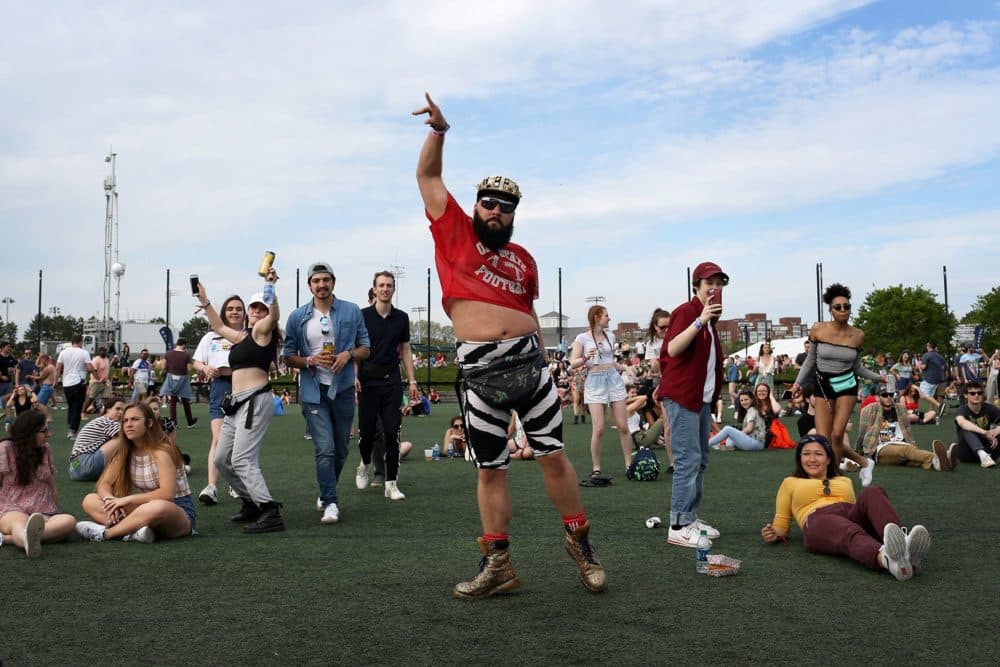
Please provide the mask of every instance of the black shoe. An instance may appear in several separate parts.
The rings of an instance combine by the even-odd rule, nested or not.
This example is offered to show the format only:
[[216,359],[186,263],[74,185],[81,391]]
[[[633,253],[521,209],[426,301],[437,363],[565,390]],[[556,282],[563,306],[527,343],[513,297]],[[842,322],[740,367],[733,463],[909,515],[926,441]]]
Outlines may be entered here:
[[198,418],[194,418],[186,427],[190,429],[193,428],[197,425],[198,421]]
[[573,423],[574,425],[579,423],[579,417],[578,415],[574,415],[573,419]]
[[262,514],[262,509],[256,504],[249,500],[241,498],[242,506],[241,510],[230,518],[230,522],[243,523],[253,522],[259,519]]
[[258,519],[254,522],[249,524],[244,527],[244,532],[252,534],[282,531],[285,531],[285,525],[280,512],[281,504],[274,502],[268,502],[261,505],[261,513]]

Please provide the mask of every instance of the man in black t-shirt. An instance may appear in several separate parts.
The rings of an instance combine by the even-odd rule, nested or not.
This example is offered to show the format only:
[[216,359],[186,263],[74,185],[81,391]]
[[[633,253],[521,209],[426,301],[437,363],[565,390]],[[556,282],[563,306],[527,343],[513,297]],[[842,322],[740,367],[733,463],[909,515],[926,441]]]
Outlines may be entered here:
[[980,382],[968,382],[965,387],[965,402],[959,409],[955,419],[960,461],[969,462],[979,462],[983,468],[994,467],[1000,455],[1000,408],[985,402],[983,386]]
[[15,374],[15,384],[22,385],[33,388],[35,386],[37,377],[37,365],[34,359],[33,349],[25,348],[23,352],[23,358],[18,362]]
[[398,488],[398,483],[402,390],[399,371],[401,359],[408,377],[410,400],[416,400],[418,396],[409,338],[409,319],[406,313],[393,307],[392,300],[395,289],[395,278],[391,272],[383,271],[376,274],[373,283],[376,303],[361,310],[370,340],[370,357],[360,363],[356,377],[356,389],[359,393],[359,447],[362,460],[356,472],[356,484],[359,489],[366,489],[371,483],[373,450],[377,435],[377,425],[381,419],[385,448],[385,475],[384,496],[392,500],[402,500],[406,497]]
[[804,351],[796,355],[794,359],[794,365],[796,369],[801,368],[804,363],[806,359],[811,345],[811,341],[807,338],[803,343]]

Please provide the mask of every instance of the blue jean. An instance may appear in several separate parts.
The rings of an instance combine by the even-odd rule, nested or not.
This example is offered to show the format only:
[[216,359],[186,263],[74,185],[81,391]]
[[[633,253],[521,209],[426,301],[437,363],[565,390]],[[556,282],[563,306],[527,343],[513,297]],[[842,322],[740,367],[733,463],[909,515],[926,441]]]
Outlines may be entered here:
[[662,399],[664,412],[668,415],[671,431],[670,444],[674,457],[674,465],[675,471],[672,477],[672,490],[670,506],[670,525],[675,526],[685,526],[698,520],[698,511],[702,495],[703,480],[709,457],[709,438],[712,411],[710,404],[703,404],[700,412],[691,411],[669,399]]
[[709,445],[716,445],[728,438],[729,444],[742,451],[758,451],[764,449],[764,444],[751,436],[732,426],[727,425],[722,428],[719,433],[712,437],[709,441]]
[[349,453],[349,436],[355,413],[354,392],[353,385],[341,392],[333,399],[328,397],[329,386],[320,384],[321,403],[302,403],[302,411],[315,447],[316,467],[320,498],[324,506],[338,502],[337,483]]

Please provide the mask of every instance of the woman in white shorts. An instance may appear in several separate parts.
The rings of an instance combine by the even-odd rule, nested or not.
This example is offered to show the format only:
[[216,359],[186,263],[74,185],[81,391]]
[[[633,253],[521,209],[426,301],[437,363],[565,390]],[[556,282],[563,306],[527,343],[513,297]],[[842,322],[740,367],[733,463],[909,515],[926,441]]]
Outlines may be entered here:
[[620,374],[625,368],[616,362],[614,356],[615,336],[605,330],[610,322],[607,308],[595,304],[588,311],[589,331],[577,335],[570,352],[571,368],[587,367],[588,373],[584,388],[584,400],[588,407],[592,420],[591,454],[592,462],[592,477],[601,475],[601,443],[605,426],[605,405],[610,405],[612,418],[617,428],[626,470],[632,462],[632,442],[627,423],[626,408],[627,390]]

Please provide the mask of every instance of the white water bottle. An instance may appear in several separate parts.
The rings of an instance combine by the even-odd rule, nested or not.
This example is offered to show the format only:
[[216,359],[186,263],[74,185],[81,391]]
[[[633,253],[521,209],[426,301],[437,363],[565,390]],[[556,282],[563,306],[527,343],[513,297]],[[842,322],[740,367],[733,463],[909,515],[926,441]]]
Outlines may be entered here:
[[441,449],[439,444],[435,443],[432,450],[432,459],[437,462],[440,458],[440,451]]
[[709,565],[708,558],[711,552],[711,542],[707,535],[707,531],[702,529],[697,543],[696,552],[696,569],[697,573],[704,574],[708,573]]

